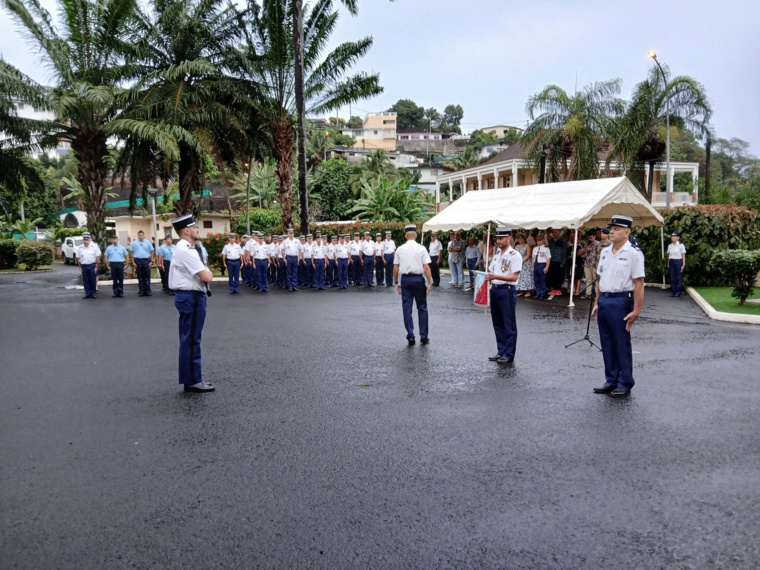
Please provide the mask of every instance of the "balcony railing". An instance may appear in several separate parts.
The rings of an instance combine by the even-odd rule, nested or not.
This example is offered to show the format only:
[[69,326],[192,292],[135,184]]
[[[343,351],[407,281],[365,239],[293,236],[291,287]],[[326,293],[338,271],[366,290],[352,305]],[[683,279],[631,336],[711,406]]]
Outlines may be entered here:
[[[671,207],[693,206],[697,204],[697,201],[692,193],[686,192],[673,192],[670,197]],[[666,206],[666,192],[653,192],[652,197],[652,206],[662,208]]]

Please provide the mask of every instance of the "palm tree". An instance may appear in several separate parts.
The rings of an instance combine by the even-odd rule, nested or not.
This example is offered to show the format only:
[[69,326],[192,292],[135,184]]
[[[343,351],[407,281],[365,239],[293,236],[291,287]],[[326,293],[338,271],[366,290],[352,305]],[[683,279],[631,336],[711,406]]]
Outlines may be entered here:
[[166,189],[172,180],[178,180],[180,197],[174,206],[178,215],[198,210],[205,177],[206,154],[210,154],[217,166],[238,171],[254,152],[251,147],[257,137],[255,112],[247,99],[240,95],[241,83],[229,75],[228,68],[232,60],[234,45],[245,36],[241,13],[228,0],[152,0],[150,11],[139,11],[133,31],[135,49],[130,68],[137,81],[125,95],[125,123],[136,120],[146,123],[169,142],[173,154],[163,152],[137,128],[129,138],[118,161],[118,170],[130,172],[133,202],[138,184],[142,186],[143,193],[160,177]]
[[469,168],[483,162],[476,150],[474,146],[467,146],[464,151],[464,152],[452,159],[444,162],[443,167],[456,171]]
[[[297,7],[288,0],[264,0],[261,6],[251,0],[247,12],[248,38],[241,52],[239,73],[247,80],[250,98],[256,102],[271,139],[273,157],[277,160],[277,174],[280,186],[280,198],[283,225],[288,228],[292,223],[292,208],[291,195],[293,154],[295,149],[297,104],[294,94],[297,90],[297,72],[293,65],[295,40],[298,35],[294,30]],[[304,103],[308,112],[321,113],[383,92],[378,83],[379,76],[360,73],[345,78],[348,71],[372,46],[372,38],[340,44],[329,53],[324,53],[338,18],[331,0],[317,0],[314,4],[303,7],[304,37]],[[300,203],[302,231],[305,219],[308,227],[308,202],[305,191],[306,173],[304,152],[304,167],[299,176],[299,187],[304,186]]]
[[538,166],[543,150],[547,150],[547,163],[553,180],[574,180],[598,178],[600,165],[599,154],[606,146],[612,118],[622,114],[625,102],[615,96],[620,92],[621,79],[614,79],[585,86],[583,90],[571,96],[557,85],[549,85],[540,92],[530,97],[526,106],[526,110],[532,122],[524,132],[520,142],[526,151],[526,159]]
[[48,98],[49,105],[55,114],[60,128],[59,136],[70,142],[72,152],[78,160],[77,179],[88,194],[85,203],[88,227],[95,241],[103,245],[105,212],[105,183],[108,172],[107,160],[108,150],[106,142],[109,136],[119,132],[109,123],[120,114],[116,100],[120,83],[124,77],[124,54],[129,51],[129,46],[124,40],[134,20],[136,0],[59,0],[60,26],[54,26],[50,15],[37,0],[2,0],[5,7],[12,15],[51,70],[56,83]]
[[389,162],[387,150],[378,149],[368,155],[367,159],[356,165],[354,171],[349,178],[349,184],[355,198],[359,198],[363,189],[362,181],[367,181],[371,183],[377,180],[381,177],[393,178],[397,178],[397,169]]
[[372,181],[361,180],[362,197],[358,199],[349,213],[357,215],[361,220],[382,221],[388,222],[397,221],[409,222],[429,218],[434,209],[433,195],[420,190],[410,191],[408,176],[401,176],[394,178],[384,176]]
[[[268,158],[261,162],[254,162],[251,166],[250,189],[250,207],[259,207],[260,203],[262,208],[269,209],[272,205],[278,194],[278,183],[276,175],[276,164],[273,159]],[[234,181],[233,186],[235,193],[230,196],[232,199],[241,201],[244,205],[247,193],[247,176],[238,178]]]
[[[691,77],[681,76],[669,79],[666,84],[659,70],[654,64],[645,80],[635,86],[632,97],[625,114],[614,122],[612,132],[613,147],[607,160],[618,159],[626,170],[632,174],[632,179],[639,184],[647,198],[651,201],[654,171],[656,163],[661,161],[666,149],[665,137],[665,129],[668,95],[670,99],[670,118],[671,128],[686,128],[699,137],[709,136],[709,122],[712,111],[703,86]],[[648,181],[644,182],[644,167],[647,163],[649,167]],[[668,71],[666,66],[665,71],[667,77]]]

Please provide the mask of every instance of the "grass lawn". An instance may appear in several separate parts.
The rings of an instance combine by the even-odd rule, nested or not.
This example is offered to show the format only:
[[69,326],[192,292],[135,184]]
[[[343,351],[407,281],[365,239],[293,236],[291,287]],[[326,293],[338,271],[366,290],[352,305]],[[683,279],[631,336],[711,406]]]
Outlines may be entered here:
[[[26,273],[26,268],[25,264],[19,264],[16,268],[6,269],[0,270],[0,273]],[[51,266],[42,266],[30,272],[56,271],[55,268]]]
[[[730,313],[734,313],[760,316],[760,304],[748,303],[744,305],[739,305],[739,300],[731,296],[732,287],[696,287],[697,292],[717,311]],[[760,291],[756,288],[753,296],[749,297],[748,300],[752,299],[760,299]]]

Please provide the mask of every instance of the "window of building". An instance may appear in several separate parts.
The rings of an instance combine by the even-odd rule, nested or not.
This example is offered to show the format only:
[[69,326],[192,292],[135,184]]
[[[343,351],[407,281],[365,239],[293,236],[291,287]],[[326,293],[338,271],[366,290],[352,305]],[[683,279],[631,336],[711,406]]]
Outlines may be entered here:
[[374,135],[378,135],[379,131],[378,130],[374,130],[373,133]]
[[402,135],[401,138],[401,140],[409,140],[409,136],[407,135]]
[[431,169],[431,176],[438,176],[439,172],[438,169]]
[[172,227],[170,226],[165,226],[164,229],[164,237],[172,237]]
[[394,120],[383,120],[383,124],[386,125],[386,124],[391,125],[395,125],[396,123],[396,121]]
[[213,227],[213,222],[210,220],[204,220],[203,223],[203,228],[206,229],[212,229]]
[[15,104],[17,105],[16,106],[17,110],[23,110],[24,108],[24,103],[19,102]]

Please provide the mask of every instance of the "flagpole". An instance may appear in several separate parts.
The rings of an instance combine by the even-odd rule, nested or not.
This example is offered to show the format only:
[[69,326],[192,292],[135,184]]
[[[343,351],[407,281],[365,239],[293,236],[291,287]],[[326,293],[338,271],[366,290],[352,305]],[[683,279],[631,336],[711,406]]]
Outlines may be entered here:
[[[488,271],[489,263],[489,251],[490,245],[491,223],[489,222],[487,233],[487,237],[485,253],[485,266],[484,268],[487,274]],[[486,280],[487,292],[487,306],[490,307],[490,289],[491,283]]]

